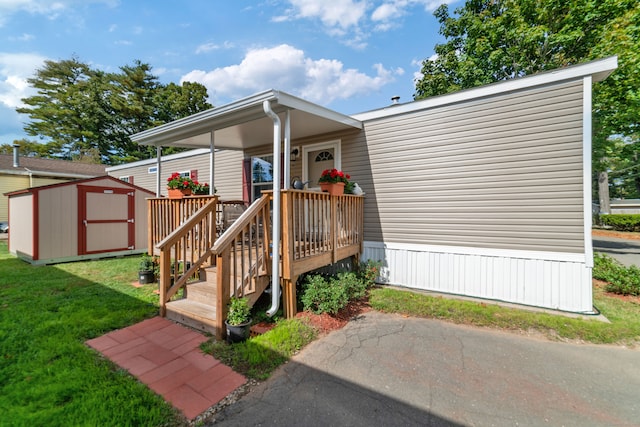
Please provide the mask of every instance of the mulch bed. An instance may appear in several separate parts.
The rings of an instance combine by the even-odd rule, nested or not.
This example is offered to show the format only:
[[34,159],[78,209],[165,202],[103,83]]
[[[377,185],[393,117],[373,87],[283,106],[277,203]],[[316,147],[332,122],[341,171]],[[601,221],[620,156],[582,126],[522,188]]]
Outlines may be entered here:
[[612,230],[596,229],[592,229],[592,236],[596,236],[609,237],[626,239],[635,240],[640,240],[640,233],[630,232],[621,232]]
[[371,308],[368,302],[368,298],[364,298],[360,300],[352,301],[335,315],[331,315],[326,313],[320,314],[315,314],[307,311],[297,313],[296,318],[305,319],[322,334],[325,334],[342,328],[351,320],[366,312],[371,311]]
[[607,282],[601,280],[593,279],[593,283],[594,287],[601,291],[605,295],[608,297],[615,298],[626,302],[630,302],[634,304],[640,305],[640,296],[625,295],[615,294],[617,293],[607,292],[605,289]]

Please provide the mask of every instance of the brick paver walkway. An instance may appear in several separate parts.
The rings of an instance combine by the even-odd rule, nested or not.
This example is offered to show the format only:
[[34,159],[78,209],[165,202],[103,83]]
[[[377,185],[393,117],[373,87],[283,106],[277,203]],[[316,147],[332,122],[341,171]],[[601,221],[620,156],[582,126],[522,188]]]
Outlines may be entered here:
[[235,372],[211,356],[204,354],[198,346],[207,339],[204,335],[160,317],[156,317],[85,342],[91,347],[98,351],[118,365],[127,370],[177,408],[189,419],[193,419],[225,397],[247,381],[245,377]]

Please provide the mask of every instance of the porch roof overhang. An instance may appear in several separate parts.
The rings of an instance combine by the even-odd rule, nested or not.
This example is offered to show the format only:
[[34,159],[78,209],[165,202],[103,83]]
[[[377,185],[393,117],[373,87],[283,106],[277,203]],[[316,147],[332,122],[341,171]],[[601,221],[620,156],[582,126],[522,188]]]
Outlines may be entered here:
[[242,150],[253,147],[272,144],[273,138],[273,121],[264,113],[263,101],[269,101],[274,112],[284,121],[286,111],[290,111],[291,140],[322,134],[351,129],[362,129],[362,122],[353,118],[277,90],[272,89],[168,123],[144,131],[131,136],[132,141],[142,145],[189,148],[210,148],[212,131],[216,148]]

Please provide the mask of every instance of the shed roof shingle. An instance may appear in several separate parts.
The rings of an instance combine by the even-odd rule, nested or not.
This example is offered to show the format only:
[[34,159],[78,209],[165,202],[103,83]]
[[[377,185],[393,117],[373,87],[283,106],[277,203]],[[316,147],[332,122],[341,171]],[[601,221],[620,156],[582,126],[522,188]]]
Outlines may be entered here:
[[17,174],[22,174],[30,172],[34,174],[45,173],[48,175],[56,174],[67,175],[76,175],[79,177],[93,177],[106,175],[105,169],[106,165],[96,164],[92,164],[62,160],[28,157],[19,157],[19,167],[13,167],[13,155],[0,154],[0,173]]

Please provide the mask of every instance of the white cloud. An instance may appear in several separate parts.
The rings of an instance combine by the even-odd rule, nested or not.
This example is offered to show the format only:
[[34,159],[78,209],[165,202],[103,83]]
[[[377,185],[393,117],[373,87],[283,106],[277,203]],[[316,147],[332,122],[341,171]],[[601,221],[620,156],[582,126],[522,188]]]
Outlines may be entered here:
[[36,54],[28,54],[0,53],[0,103],[11,108],[15,108],[23,105],[21,99],[35,94],[35,91],[28,85],[27,80],[35,74],[36,69],[41,67],[47,58]]
[[331,36],[345,37],[345,44],[358,48],[362,48],[367,45],[365,41],[371,31],[386,31],[401,24],[402,17],[410,13],[412,8],[420,7],[430,13],[442,4],[451,3],[457,0],[315,0],[287,0],[290,6],[283,14],[273,18],[274,23],[301,19],[319,20]]
[[222,49],[229,49],[234,47],[233,43],[229,41],[226,41],[221,45],[214,43],[205,43],[198,46],[195,51],[196,54],[207,53],[211,51]]
[[250,49],[240,64],[215,69],[210,71],[194,70],[182,77],[181,82],[187,81],[198,82],[206,86],[213,104],[218,105],[267,89],[278,89],[326,106],[336,99],[345,99],[375,91],[395,80],[395,76],[402,74],[403,70],[387,70],[380,64],[374,65],[375,75],[369,75],[355,69],[345,69],[343,63],[334,59],[314,59],[306,57],[303,51],[285,44],[270,48]]
[[366,1],[348,0],[288,0],[292,7],[285,12],[285,15],[274,18],[277,21],[296,19],[318,19],[328,28],[335,30],[345,30],[357,26],[361,20],[365,15],[367,5]]
[[23,33],[23,34],[19,36],[15,36],[9,37],[9,40],[14,41],[29,41],[35,39],[35,37],[33,34]]

